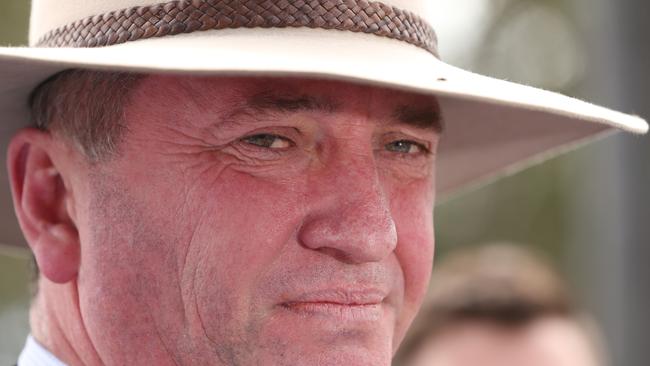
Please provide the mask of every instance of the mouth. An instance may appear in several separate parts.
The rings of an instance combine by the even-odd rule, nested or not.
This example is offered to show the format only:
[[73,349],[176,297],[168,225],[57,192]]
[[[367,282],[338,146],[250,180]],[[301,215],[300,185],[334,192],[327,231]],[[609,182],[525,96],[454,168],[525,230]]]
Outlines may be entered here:
[[347,291],[336,290],[332,291],[323,291],[301,295],[289,301],[284,302],[280,304],[281,308],[290,312],[306,317],[312,316],[325,317],[343,321],[374,321],[379,320],[382,316],[383,311],[382,306],[386,297],[383,292],[374,290],[368,291]]

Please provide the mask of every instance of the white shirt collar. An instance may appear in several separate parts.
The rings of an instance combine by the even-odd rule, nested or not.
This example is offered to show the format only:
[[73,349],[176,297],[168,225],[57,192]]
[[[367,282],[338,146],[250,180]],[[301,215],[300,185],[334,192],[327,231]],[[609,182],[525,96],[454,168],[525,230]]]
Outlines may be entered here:
[[25,345],[18,359],[17,366],[67,366],[58,359],[50,352],[41,345],[30,335],[27,338]]

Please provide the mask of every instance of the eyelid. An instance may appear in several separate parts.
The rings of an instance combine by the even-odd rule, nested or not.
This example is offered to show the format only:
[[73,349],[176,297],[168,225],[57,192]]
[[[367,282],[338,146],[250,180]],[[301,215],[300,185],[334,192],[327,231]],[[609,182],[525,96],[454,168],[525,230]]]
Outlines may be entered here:
[[409,142],[414,144],[420,147],[424,151],[422,152],[431,153],[434,149],[436,142],[434,141],[430,141],[426,138],[420,138],[416,137],[413,133],[407,133],[399,131],[394,132],[390,132],[384,135],[385,136],[381,139],[382,143],[382,146],[393,143],[401,141]]
[[[413,140],[401,139],[397,140],[387,143],[389,144],[384,145],[387,152],[403,156],[412,158],[431,155],[430,149],[425,145]],[[410,144],[415,147],[417,151],[413,152],[394,151],[386,148],[390,145],[398,142],[402,142]]]
[[430,150],[429,146],[428,148],[428,143],[419,141],[414,139],[401,139],[399,140],[394,141],[396,142],[403,141],[411,143],[417,146],[423,150],[424,151],[429,152]]
[[[290,126],[268,126],[241,132],[240,137],[230,141],[230,146],[243,158],[257,160],[260,162],[265,161],[274,161],[278,159],[292,157],[296,155],[292,153],[302,142],[300,136],[302,135],[298,128]],[[284,141],[287,141],[289,146],[277,147],[273,147],[254,144],[245,140],[258,135],[266,135],[273,136]]]
[[266,149],[277,150],[281,150],[285,148],[278,148],[266,147],[254,144],[247,141],[245,140],[252,139],[253,137],[264,136],[268,136],[274,138],[275,138],[286,141],[290,146],[288,147],[292,147],[296,146],[296,143],[291,139],[287,137],[277,134],[270,133],[266,133],[260,132],[262,133],[256,133],[242,137],[240,140],[241,141],[255,147],[258,147]]
[[302,134],[298,128],[286,126],[287,127],[264,127],[247,132],[241,135],[241,137],[237,140],[242,140],[248,138],[259,135],[270,135],[274,136],[291,141],[295,142]]

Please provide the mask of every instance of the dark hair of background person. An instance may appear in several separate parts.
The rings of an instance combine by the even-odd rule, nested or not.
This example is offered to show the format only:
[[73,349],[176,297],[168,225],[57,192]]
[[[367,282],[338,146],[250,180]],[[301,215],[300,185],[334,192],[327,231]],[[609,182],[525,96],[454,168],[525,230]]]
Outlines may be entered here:
[[[595,353],[602,353],[602,341],[595,325],[581,313],[569,294],[566,286],[550,264],[542,257],[524,247],[506,244],[495,244],[472,249],[460,250],[448,256],[440,264],[435,264],[429,292],[421,311],[417,317],[394,359],[393,365],[404,365],[426,343],[448,329],[466,322],[482,322],[506,328],[518,329],[531,324],[541,318],[558,317],[574,321],[583,330]],[[604,359],[603,354],[597,354],[598,359]]]

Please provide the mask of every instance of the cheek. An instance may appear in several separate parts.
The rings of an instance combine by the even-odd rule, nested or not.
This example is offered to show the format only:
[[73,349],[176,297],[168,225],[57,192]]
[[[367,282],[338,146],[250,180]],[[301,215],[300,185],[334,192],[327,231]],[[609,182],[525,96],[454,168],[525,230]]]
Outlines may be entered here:
[[402,269],[404,273],[405,289],[405,304],[417,310],[426,292],[431,273],[434,251],[434,241],[432,231],[427,234],[418,233],[414,231],[401,233],[397,230],[400,237],[398,246],[396,253]]
[[[149,206],[142,196],[135,196],[124,188],[129,186],[123,182],[103,176],[91,179],[92,197],[83,218],[84,222],[79,225],[84,257],[79,277],[80,305],[82,313],[98,349],[114,356],[113,363],[121,363],[119,355],[142,349],[156,350],[160,339],[151,335],[158,329],[172,339],[181,335],[175,319],[184,313],[179,292],[175,249],[176,237],[170,237],[164,229],[173,220],[157,221],[165,215]],[[138,342],[118,343],[128,339],[137,339]]]
[[213,259],[246,272],[254,272],[251,266],[260,265],[274,258],[293,234],[303,211],[300,198],[303,194],[289,182],[278,183],[259,179],[251,175],[233,170],[222,171],[219,182],[198,190],[202,193],[189,198],[194,202],[198,202],[201,207],[192,241],[204,247],[205,253]]
[[[142,170],[127,182],[112,182],[103,177],[94,183],[97,199],[90,210],[92,219],[84,226],[89,232],[80,232],[84,242],[94,243],[87,251],[83,279],[93,279],[93,283],[82,284],[91,302],[82,307],[89,309],[101,308],[97,329],[109,329],[117,332],[109,338],[121,339],[118,334],[126,328],[145,344],[150,341],[153,325],[166,336],[169,343],[180,342],[184,337],[183,333],[190,332],[194,339],[208,338],[211,343],[221,343],[229,339],[245,338],[244,331],[254,327],[256,314],[250,311],[266,304],[253,304],[253,296],[265,271],[273,266],[299,225],[303,209],[301,205],[303,193],[295,187],[305,187],[301,182],[264,180],[229,168],[197,166],[197,169],[186,170],[182,173],[171,168]],[[129,187],[129,192],[118,187]]]
[[[433,260],[434,244],[434,224],[433,220],[434,192],[429,180],[413,181],[407,185],[395,188],[391,191],[391,208],[398,232],[398,245],[396,249],[396,254],[404,272],[407,296],[417,295],[408,291],[410,286],[416,290],[427,285]],[[419,297],[415,297],[407,300],[417,300]]]
[[429,184],[421,182],[412,184],[394,192],[391,203],[391,208],[397,229],[398,237],[398,243],[395,253],[404,277],[404,300],[403,313],[398,324],[398,331],[405,331],[419,309],[427,290],[430,277],[434,250],[433,209],[433,194]]
[[274,267],[294,235],[302,217],[301,194],[291,182],[276,183],[230,169],[222,172],[219,183],[200,190],[205,193],[192,199],[203,203],[203,209],[190,245],[186,267],[196,268],[192,278],[187,279],[195,289],[195,298],[203,325],[212,339],[243,337],[241,331],[255,327],[257,312],[250,309],[264,309],[268,304],[261,303],[255,296],[265,272]]

